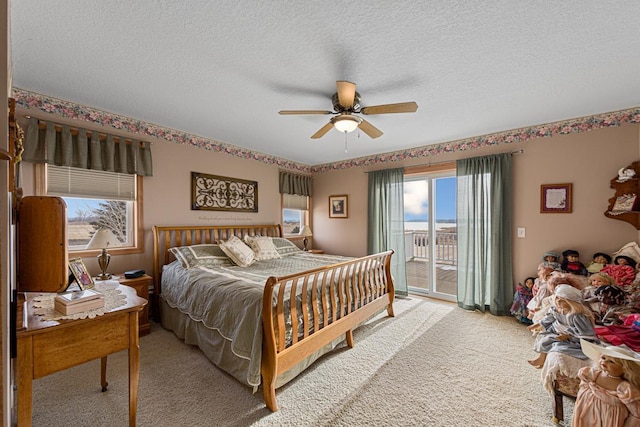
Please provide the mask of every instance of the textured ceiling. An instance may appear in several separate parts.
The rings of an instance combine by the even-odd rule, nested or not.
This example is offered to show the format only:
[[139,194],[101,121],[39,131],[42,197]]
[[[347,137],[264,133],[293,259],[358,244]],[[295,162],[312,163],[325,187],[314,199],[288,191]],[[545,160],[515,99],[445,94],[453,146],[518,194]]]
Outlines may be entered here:
[[[314,165],[448,141],[522,127],[640,106],[640,3],[636,0],[524,1],[292,1],[60,0],[56,1],[14,0],[11,5],[11,38],[13,86],[302,163]],[[331,116],[280,116],[279,109],[310,109],[331,110],[336,79],[356,82],[362,106],[414,101],[420,105],[416,113],[366,116],[367,120],[385,133],[375,140],[360,132],[347,134],[348,150],[345,154],[345,135],[332,130],[319,140],[309,139]]]

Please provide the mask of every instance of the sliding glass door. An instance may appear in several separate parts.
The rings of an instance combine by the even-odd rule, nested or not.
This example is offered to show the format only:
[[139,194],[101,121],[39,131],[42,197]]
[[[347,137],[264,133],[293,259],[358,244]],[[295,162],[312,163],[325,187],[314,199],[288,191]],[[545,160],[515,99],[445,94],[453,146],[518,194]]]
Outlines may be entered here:
[[451,301],[456,301],[457,259],[456,195],[456,179],[454,170],[444,173],[406,176],[404,184],[405,240],[407,282],[409,291]]

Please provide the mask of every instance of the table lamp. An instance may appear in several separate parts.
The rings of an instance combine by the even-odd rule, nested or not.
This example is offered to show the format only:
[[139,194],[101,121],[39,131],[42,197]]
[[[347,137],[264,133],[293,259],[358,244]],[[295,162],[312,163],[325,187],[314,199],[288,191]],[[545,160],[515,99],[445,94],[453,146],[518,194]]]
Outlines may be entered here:
[[299,235],[304,236],[303,243],[303,250],[305,251],[309,250],[307,249],[308,237],[312,236],[313,235],[311,230],[309,226],[308,225],[304,225],[301,230],[300,229]]
[[96,277],[99,280],[107,280],[111,278],[111,274],[106,272],[110,261],[110,256],[107,252],[107,247],[116,247],[120,246],[120,243],[111,230],[107,228],[102,228],[97,230],[87,245],[86,249],[102,249],[101,253],[97,256],[98,264],[102,272]]

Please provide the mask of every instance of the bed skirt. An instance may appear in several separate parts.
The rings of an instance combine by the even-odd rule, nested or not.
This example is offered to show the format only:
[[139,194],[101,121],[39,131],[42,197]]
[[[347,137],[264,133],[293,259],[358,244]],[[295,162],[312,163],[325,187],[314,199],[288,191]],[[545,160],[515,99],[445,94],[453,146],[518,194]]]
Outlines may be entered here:
[[[260,378],[251,378],[250,371],[250,360],[238,356],[233,353],[231,347],[231,342],[223,337],[217,330],[206,327],[201,321],[196,321],[187,315],[168,305],[163,298],[160,298],[161,321],[162,327],[173,332],[177,337],[183,340],[185,344],[197,346],[212,363],[235,378],[241,383],[253,388],[254,393],[260,384]],[[339,344],[344,341],[344,337],[340,337],[316,351],[308,358],[299,363],[289,370],[279,375],[276,381],[276,388],[283,386],[294,378],[323,355],[331,351]],[[260,361],[257,361],[257,366],[260,366]]]

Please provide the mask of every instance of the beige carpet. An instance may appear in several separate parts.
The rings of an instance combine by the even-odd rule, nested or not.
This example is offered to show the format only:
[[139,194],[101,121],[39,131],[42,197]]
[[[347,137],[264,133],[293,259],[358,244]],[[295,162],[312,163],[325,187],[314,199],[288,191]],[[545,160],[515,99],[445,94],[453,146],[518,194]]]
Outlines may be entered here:
[[[355,331],[355,348],[340,348],[320,360],[291,383],[278,390],[279,412],[272,413],[264,407],[261,389],[255,394],[213,366],[198,349],[184,344],[171,333],[154,324],[153,333],[141,339],[141,371],[137,422],[142,426],[376,426],[552,426],[551,398],[542,387],[539,372],[527,364],[526,359],[534,356],[531,347],[533,340],[526,328],[511,318],[464,311],[452,305],[412,297],[395,302],[396,318],[390,319],[382,314]],[[99,360],[34,381],[34,426],[124,426],[128,424],[127,352],[110,356],[107,376],[110,391],[101,394],[99,383]],[[572,401],[565,399],[565,418],[570,421]]]

